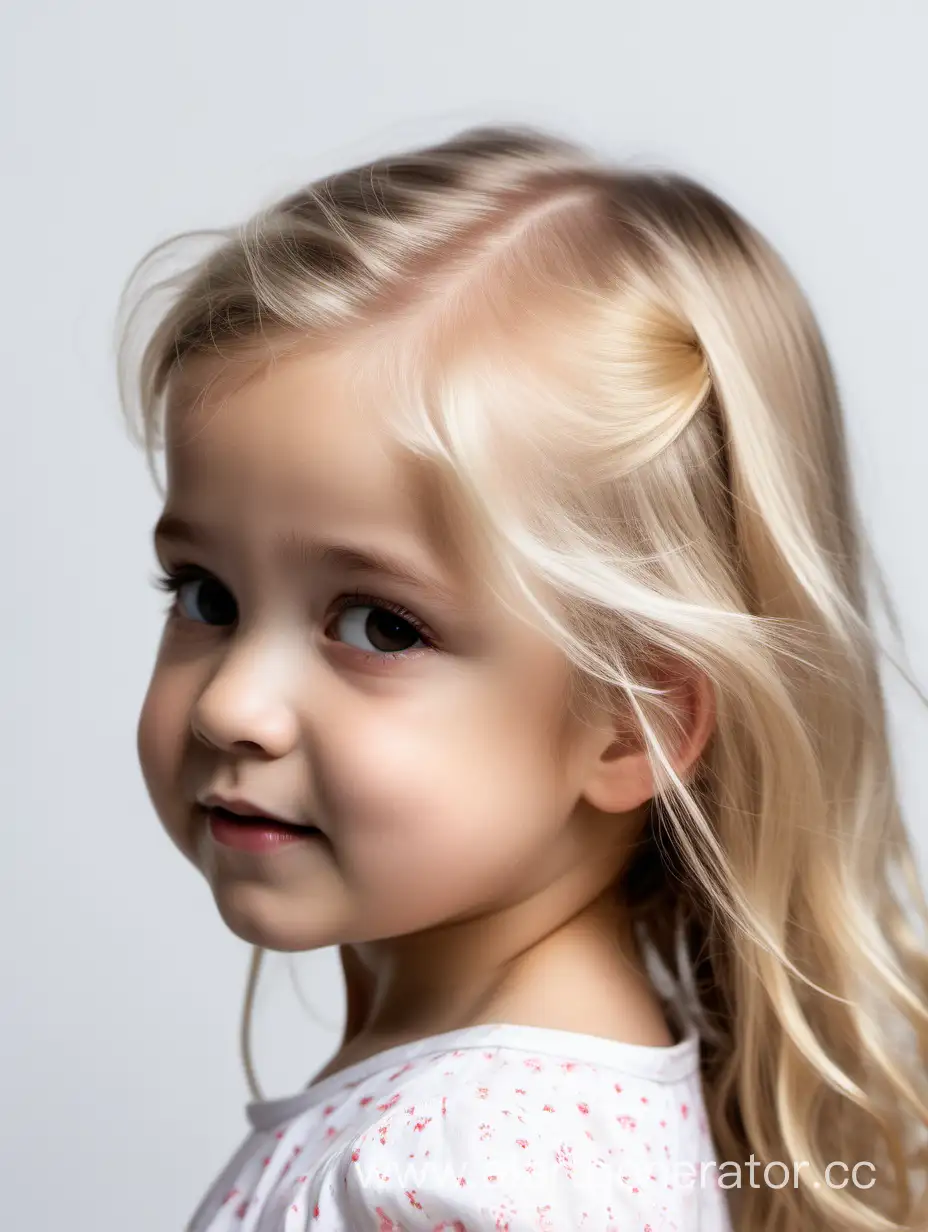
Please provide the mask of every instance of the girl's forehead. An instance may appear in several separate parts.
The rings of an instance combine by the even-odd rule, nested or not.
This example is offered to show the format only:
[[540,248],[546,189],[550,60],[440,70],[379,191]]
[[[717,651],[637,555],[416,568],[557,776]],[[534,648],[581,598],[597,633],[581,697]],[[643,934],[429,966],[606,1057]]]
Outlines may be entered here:
[[178,469],[194,470],[208,460],[213,473],[223,473],[223,468],[246,468],[255,474],[266,472],[281,486],[290,475],[299,486],[304,476],[316,486],[353,475],[366,490],[375,491],[387,481],[403,490],[403,458],[392,444],[385,416],[378,415],[370,400],[355,396],[343,361],[325,355],[307,354],[260,363],[240,361],[221,366],[214,360],[199,360],[173,384],[166,403],[165,440],[169,463]]
[[264,366],[224,368],[216,361],[199,360],[174,383],[167,403],[165,428],[168,510],[189,520],[202,520],[260,537],[262,524],[277,538],[291,527],[295,538],[313,532],[331,541],[411,546],[440,565],[444,574],[469,589],[488,578],[488,562],[465,518],[457,516],[448,477],[440,475],[428,461],[405,450],[390,433],[388,421],[368,399],[360,397],[343,358],[309,354]]
[[209,504],[218,518],[242,519],[255,511],[267,526],[271,509],[277,525],[332,531],[331,538],[344,539],[343,530],[372,540],[413,544],[439,565],[444,575],[477,599],[495,606],[501,601],[535,624],[538,616],[506,562],[504,549],[489,527],[467,483],[459,483],[453,471],[405,447],[393,430],[403,420],[403,364],[371,363],[367,353],[348,347],[296,350],[268,362],[267,356],[230,358],[200,355],[177,376],[168,398],[165,434],[169,505]]

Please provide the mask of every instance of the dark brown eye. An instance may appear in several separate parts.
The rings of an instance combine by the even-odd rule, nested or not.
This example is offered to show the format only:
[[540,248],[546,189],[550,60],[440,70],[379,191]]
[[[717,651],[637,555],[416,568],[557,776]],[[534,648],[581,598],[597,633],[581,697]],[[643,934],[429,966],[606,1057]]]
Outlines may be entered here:
[[189,610],[182,609],[183,614],[194,620],[199,620],[204,623],[223,626],[234,623],[237,618],[237,604],[227,589],[215,579],[208,577],[189,579],[178,593],[179,603],[183,604],[185,598],[189,596],[186,606]]
[[420,633],[410,621],[387,609],[376,605],[356,603],[343,608],[336,618],[335,625],[339,630],[339,639],[367,653],[393,654],[404,652],[413,648],[422,640]]
[[168,573],[158,581],[159,587],[175,595],[173,610],[183,618],[210,625],[225,626],[234,623],[238,616],[237,603],[227,588],[209,573],[191,566],[185,566]]

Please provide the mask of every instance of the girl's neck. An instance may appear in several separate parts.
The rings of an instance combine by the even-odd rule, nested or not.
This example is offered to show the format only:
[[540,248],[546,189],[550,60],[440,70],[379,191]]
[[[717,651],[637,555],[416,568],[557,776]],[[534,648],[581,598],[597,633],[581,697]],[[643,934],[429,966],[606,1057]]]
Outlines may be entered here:
[[384,977],[383,950],[361,945],[343,954],[349,1014],[341,1047],[314,1081],[384,1050],[430,1036],[473,1025],[502,1022],[572,1031],[645,1046],[671,1046],[678,1037],[669,1025],[660,1000],[647,975],[630,926],[612,895],[604,895],[530,946],[493,955],[484,949],[481,963],[457,944],[457,962],[450,958],[435,968],[418,967],[418,978],[392,983],[393,997],[378,1004],[376,977],[368,965],[372,957],[381,963],[379,974]]

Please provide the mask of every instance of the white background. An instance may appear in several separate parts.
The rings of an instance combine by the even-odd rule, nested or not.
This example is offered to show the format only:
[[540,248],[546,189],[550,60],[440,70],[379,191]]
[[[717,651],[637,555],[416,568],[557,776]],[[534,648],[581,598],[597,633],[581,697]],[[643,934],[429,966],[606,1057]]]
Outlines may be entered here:
[[[480,122],[515,120],[548,124],[614,155],[671,165],[707,180],[767,233],[795,269],[819,312],[844,392],[860,500],[901,613],[911,669],[928,686],[925,556],[928,232],[925,226],[928,8],[921,0],[638,0],[491,0],[324,4],[301,0],[158,0],[158,4],[17,0],[0,15],[3,388],[0,455],[5,581],[0,592],[3,700],[0,766],[6,848],[0,858],[0,1224],[25,1232],[171,1232],[182,1225],[246,1129],[236,1035],[248,950],[221,925],[206,887],[160,832],[135,757],[135,721],[154,656],[164,599],[147,585],[155,566],[148,540],[159,506],[142,459],[125,436],[117,407],[111,342],[117,294],[144,250],[177,229],[232,224],[278,194],[330,169]],[[300,958],[301,1006],[282,956],[270,960],[255,1025],[259,1075],[269,1095],[300,1087],[334,1047],[344,1009],[334,950]],[[906,809],[925,861],[926,716],[891,668],[886,674]]]

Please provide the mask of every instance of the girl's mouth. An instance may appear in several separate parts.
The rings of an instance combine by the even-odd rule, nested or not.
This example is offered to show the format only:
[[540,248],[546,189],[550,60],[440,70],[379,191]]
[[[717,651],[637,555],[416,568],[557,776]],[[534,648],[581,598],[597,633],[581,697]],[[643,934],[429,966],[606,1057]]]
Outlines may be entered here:
[[271,818],[238,814],[222,807],[214,806],[205,811],[210,832],[213,838],[224,846],[252,852],[268,852],[291,846],[295,843],[306,843],[322,837],[322,832],[316,826],[299,826],[281,822]]

